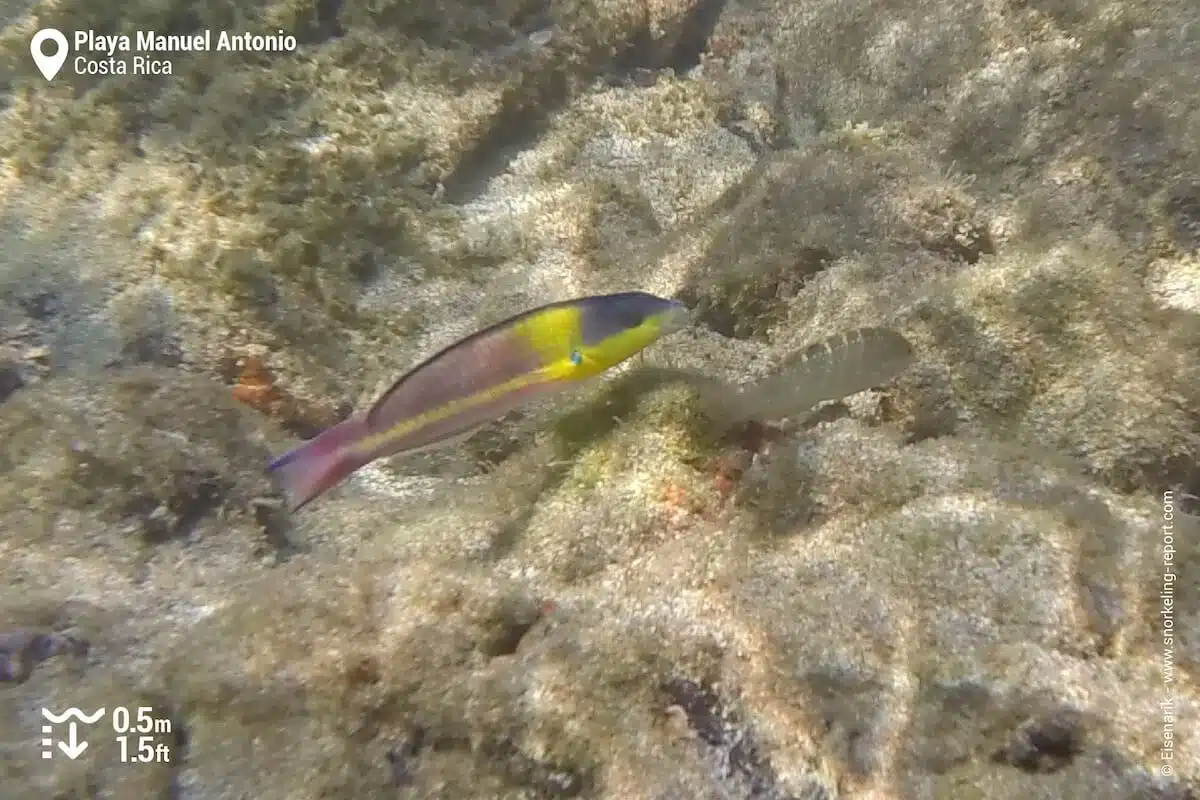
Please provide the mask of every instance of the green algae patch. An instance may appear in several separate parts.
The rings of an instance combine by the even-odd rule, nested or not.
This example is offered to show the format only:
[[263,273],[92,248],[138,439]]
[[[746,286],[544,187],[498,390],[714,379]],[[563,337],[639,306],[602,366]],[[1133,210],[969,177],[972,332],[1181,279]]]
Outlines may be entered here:
[[[602,441],[618,427],[631,426],[662,430],[678,429],[686,432],[703,423],[698,416],[693,399],[686,385],[677,385],[687,377],[676,371],[662,368],[636,366],[606,383],[602,389],[554,421],[552,427],[559,453],[568,456],[593,442]],[[681,443],[680,448],[684,450],[689,448]]]
[[[604,484],[610,484],[619,475],[640,472],[653,473],[665,480],[678,471],[679,465],[698,462],[709,452],[708,442],[699,433],[704,421],[696,409],[695,398],[686,386],[666,385],[639,394],[635,408],[624,417],[607,401],[599,408],[575,411],[579,415],[593,413],[602,420],[604,414],[617,413],[613,429],[578,449],[566,489],[583,494]],[[556,435],[570,437],[572,420],[560,420],[555,429]],[[637,389],[626,383],[616,389],[617,394]],[[569,447],[572,439],[563,437],[560,442]]]
[[270,452],[247,416],[218,385],[163,369],[144,367],[110,372],[101,389],[84,390],[83,385],[68,378],[53,379],[25,390],[7,403],[0,424],[10,445],[5,454],[4,513],[27,518],[20,535],[33,541],[49,535],[62,515],[85,514],[123,528],[149,545],[189,535],[218,516],[253,518],[252,501],[270,495],[270,487],[260,470]]

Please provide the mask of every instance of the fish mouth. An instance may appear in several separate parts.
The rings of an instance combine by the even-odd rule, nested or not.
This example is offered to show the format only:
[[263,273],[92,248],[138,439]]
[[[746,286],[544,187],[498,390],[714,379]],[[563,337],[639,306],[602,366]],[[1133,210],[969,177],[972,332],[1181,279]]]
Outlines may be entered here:
[[658,314],[659,322],[660,336],[666,336],[690,326],[695,318],[692,311],[680,302],[673,300],[669,300],[669,307]]

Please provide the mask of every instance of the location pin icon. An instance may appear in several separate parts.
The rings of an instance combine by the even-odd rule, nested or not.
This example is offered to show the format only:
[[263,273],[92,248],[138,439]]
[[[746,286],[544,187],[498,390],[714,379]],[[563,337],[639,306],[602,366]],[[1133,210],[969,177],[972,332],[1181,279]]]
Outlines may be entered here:
[[[62,67],[68,56],[68,43],[66,37],[58,30],[51,28],[39,30],[34,36],[30,44],[31,53],[36,65],[48,81],[52,80]],[[43,52],[42,46],[48,39],[55,44],[55,52],[51,55],[47,55]]]

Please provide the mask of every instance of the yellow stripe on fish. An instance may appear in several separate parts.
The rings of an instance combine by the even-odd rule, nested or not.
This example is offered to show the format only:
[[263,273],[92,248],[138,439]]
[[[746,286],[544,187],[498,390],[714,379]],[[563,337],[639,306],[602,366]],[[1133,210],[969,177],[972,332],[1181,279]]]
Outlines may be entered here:
[[[409,418],[385,430],[363,437],[347,448],[347,452],[365,456],[416,431],[474,408],[494,403],[496,399],[532,385],[558,380],[566,380],[565,376],[557,378],[550,377],[551,372],[566,372],[556,365],[551,365],[536,372],[513,379],[463,398],[451,401],[414,417]],[[568,362],[568,366],[575,367]]]

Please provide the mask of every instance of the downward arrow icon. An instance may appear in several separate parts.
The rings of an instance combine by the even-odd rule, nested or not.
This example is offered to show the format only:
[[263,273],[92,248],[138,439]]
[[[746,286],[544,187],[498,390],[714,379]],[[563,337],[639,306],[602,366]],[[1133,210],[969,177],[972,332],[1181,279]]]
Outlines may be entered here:
[[60,741],[57,744],[60,750],[70,759],[74,760],[88,748],[88,743],[85,741],[77,741],[77,724],[73,721],[69,723],[69,730],[66,742]]

